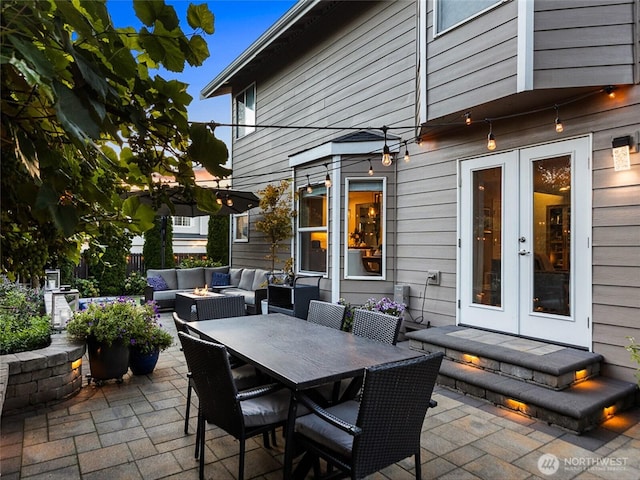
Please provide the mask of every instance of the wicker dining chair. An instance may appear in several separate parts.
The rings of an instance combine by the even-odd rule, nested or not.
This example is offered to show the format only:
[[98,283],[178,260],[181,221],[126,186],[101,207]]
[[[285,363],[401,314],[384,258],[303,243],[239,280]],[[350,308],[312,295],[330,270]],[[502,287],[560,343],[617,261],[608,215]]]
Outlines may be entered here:
[[198,321],[233,317],[246,316],[245,301],[244,296],[241,295],[237,296],[225,295],[227,296],[219,296],[208,298],[204,301],[196,302],[196,313]]
[[309,304],[309,308],[307,317],[307,321],[336,329],[342,329],[346,310],[346,306],[338,304],[325,302],[317,300],[311,300]]
[[433,354],[402,361],[372,367],[366,370],[364,386],[361,401],[352,400],[324,409],[302,393],[297,400],[310,409],[311,413],[297,418],[295,425],[295,445],[303,447],[306,455],[299,464],[298,470],[313,467],[316,478],[320,473],[319,457],[323,459],[330,465],[353,479],[360,479],[411,456],[415,456],[415,479],[421,480],[420,437],[422,427],[428,408],[436,405],[431,398],[443,357],[443,352]]
[[396,345],[402,321],[402,317],[394,316],[379,312],[360,309],[356,309],[354,312],[353,324],[352,331],[354,335],[365,337],[373,340]]
[[[236,386],[239,390],[243,390],[254,387],[260,384],[260,379],[254,368],[248,365],[240,365],[232,367],[232,373]],[[187,397],[185,413],[185,418],[184,433],[188,435],[188,430],[190,415],[190,411],[192,396],[192,392],[194,389],[194,385],[191,372],[187,372],[188,383],[187,390]],[[177,332],[181,332],[187,335],[193,335],[188,327],[188,323],[183,320],[173,311],[173,319]],[[182,346],[182,337],[178,337]],[[229,360],[233,365],[233,358]],[[180,349],[184,351],[184,346]]]
[[237,439],[240,443],[238,479],[244,479],[245,445],[246,439],[261,434],[266,438],[267,433],[286,423],[291,397],[289,391],[278,384],[265,385],[251,390],[239,392],[234,381],[226,348],[222,345],[210,342],[179,332],[185,355],[199,399],[198,426],[196,438],[196,450],[199,454],[199,479],[204,480],[206,422],[212,423]]

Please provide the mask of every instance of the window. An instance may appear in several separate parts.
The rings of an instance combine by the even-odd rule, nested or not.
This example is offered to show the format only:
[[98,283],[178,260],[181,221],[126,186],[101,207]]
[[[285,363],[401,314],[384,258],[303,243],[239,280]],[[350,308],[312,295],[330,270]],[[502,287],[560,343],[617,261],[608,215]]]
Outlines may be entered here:
[[441,33],[470,19],[476,16],[494,6],[498,5],[501,1],[491,0],[436,0],[435,5],[435,17],[436,21],[435,30],[437,34]]
[[345,278],[360,277],[383,279],[386,265],[384,243],[385,235],[386,179],[348,179],[346,181],[346,217],[345,221],[347,238],[344,240],[347,247],[345,266]]
[[237,214],[233,216],[233,243],[245,242],[249,242],[249,217],[248,212],[241,214]]
[[191,227],[192,225],[192,220],[190,217],[178,216],[174,216],[173,218],[172,216],[173,226],[176,227]]
[[249,125],[247,126],[236,126],[236,138],[240,138],[255,131],[256,111],[256,94],[255,83],[235,97],[235,123],[239,125]]
[[328,235],[327,222],[328,214],[327,191],[325,185],[314,185],[311,193],[304,189],[300,190],[299,197],[298,226],[297,232],[298,238],[298,271],[313,273],[327,273],[327,239]]

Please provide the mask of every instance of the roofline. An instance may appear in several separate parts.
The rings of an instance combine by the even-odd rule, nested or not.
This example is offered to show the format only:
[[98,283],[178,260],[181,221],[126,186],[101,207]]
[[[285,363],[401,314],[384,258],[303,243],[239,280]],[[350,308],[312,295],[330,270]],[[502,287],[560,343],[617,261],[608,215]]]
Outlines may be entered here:
[[282,34],[323,0],[299,0],[275,23],[255,41],[239,56],[200,91],[200,99],[204,99],[214,97],[220,95],[231,93],[231,86],[226,84],[236,74],[252,61]]

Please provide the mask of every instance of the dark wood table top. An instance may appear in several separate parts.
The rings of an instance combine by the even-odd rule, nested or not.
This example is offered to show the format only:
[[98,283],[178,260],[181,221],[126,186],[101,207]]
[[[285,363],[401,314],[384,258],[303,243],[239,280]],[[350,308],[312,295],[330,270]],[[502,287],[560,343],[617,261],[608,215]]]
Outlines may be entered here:
[[374,341],[283,314],[274,313],[266,315],[258,315],[194,322],[188,324],[190,329],[206,338],[225,345],[232,354],[255,366],[293,390],[303,390],[341,379],[361,375],[367,367],[421,356],[420,352]]

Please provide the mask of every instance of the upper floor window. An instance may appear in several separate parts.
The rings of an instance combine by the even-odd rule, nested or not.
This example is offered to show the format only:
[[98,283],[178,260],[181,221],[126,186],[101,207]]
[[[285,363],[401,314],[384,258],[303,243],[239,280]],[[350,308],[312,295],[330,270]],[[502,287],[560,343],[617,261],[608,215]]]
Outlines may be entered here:
[[435,0],[435,29],[437,35],[470,19],[490,8],[500,3],[503,0]]
[[245,213],[233,215],[233,243],[242,242],[249,242],[249,215],[247,211]]
[[240,138],[255,131],[256,111],[256,91],[255,84],[253,84],[235,97],[235,123],[237,124],[235,134],[236,138]]
[[317,273],[327,273],[327,246],[328,230],[327,225],[328,213],[327,188],[323,185],[314,185],[309,192],[307,188],[300,190],[299,197],[298,226],[297,232],[298,240],[298,268],[300,272]]
[[182,227],[191,227],[192,225],[192,218],[188,217],[180,216],[176,216],[172,217],[173,222],[173,226]]
[[369,179],[354,179],[346,178],[346,213],[347,217],[345,221],[347,238],[345,240],[347,247],[345,266],[345,274],[346,278],[361,277],[376,277],[382,280],[385,270],[385,244],[386,192],[385,183],[387,178]]

